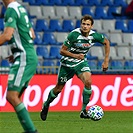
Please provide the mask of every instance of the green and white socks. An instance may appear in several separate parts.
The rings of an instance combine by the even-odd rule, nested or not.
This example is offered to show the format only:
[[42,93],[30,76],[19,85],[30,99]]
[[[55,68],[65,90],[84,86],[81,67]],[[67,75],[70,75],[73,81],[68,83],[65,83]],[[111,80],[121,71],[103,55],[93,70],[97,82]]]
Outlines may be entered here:
[[30,131],[28,132],[32,131],[31,132],[36,130],[36,129],[30,117],[30,116],[23,103],[21,103],[15,107],[15,110],[18,118],[25,132],[26,131]]
[[45,107],[48,108],[50,104],[58,95],[55,95],[53,91],[53,88],[49,93],[48,98],[46,102],[44,104]]
[[92,89],[90,88],[88,89],[84,87],[83,94],[82,92],[83,99],[82,110],[85,110],[88,103],[89,103],[92,92]]

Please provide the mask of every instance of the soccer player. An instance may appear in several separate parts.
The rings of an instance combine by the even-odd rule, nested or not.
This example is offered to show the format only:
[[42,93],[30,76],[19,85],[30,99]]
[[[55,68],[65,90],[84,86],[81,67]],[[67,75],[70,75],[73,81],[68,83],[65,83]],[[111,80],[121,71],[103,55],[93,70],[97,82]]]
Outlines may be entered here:
[[5,13],[5,17],[4,19],[5,25],[3,33],[0,36],[0,45],[4,44],[7,40],[13,54],[14,55],[9,56],[8,58],[11,63],[12,61],[12,65],[8,76],[8,85],[7,89],[6,98],[11,105],[12,105],[23,128],[25,133],[37,133],[37,131],[29,115],[29,114],[21,100],[21,96],[24,91],[28,85],[28,84],[30,80],[33,76],[36,71],[37,63],[37,57],[33,44],[33,40],[35,37],[35,35],[27,14],[27,13],[23,6],[22,6],[15,0],[2,0],[4,5],[7,9]]
[[60,53],[62,56],[61,60],[61,64],[58,75],[58,81],[56,85],[49,93],[48,98],[46,102],[44,102],[43,107],[40,113],[41,119],[45,121],[47,117],[48,111],[50,104],[58,95],[62,90],[66,82],[70,79],[75,75],[83,82],[84,86],[83,93],[82,92],[83,99],[82,110],[81,108],[80,117],[83,118],[89,118],[86,111],[86,107],[89,102],[91,94],[92,94],[91,81],[91,71],[88,65],[88,62],[86,57],[87,53],[91,47],[96,43],[94,42],[98,42],[104,45],[105,51],[105,57],[102,66],[103,71],[105,71],[108,69],[109,57],[110,47],[110,43],[108,39],[104,36],[103,35],[92,30],[94,21],[92,17],[88,15],[86,15],[81,18],[81,23],[80,28],[77,28],[72,31],[68,34],[67,38],[64,42],[61,48]]

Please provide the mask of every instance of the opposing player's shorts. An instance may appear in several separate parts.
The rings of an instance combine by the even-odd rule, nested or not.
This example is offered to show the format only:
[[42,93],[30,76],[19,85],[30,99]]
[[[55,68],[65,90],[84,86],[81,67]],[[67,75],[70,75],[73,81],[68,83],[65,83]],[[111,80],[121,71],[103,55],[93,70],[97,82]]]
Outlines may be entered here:
[[11,66],[8,78],[8,90],[12,91],[16,91],[21,92],[21,91],[23,87],[27,87],[30,80],[35,73],[36,71],[37,64],[37,60],[36,59],[32,60],[34,59],[27,61],[29,62],[20,61],[20,60],[19,56],[15,61],[13,65]]
[[74,67],[68,67],[61,65],[59,70],[58,77],[58,84],[64,84],[76,74],[77,76],[82,73],[84,72],[88,72],[86,71],[91,72],[89,67],[88,62],[83,62],[78,65]]

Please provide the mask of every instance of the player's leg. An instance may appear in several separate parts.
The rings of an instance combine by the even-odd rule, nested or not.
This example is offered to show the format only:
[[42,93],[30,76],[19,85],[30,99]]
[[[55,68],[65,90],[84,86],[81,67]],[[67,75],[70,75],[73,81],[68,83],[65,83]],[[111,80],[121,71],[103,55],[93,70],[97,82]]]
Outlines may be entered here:
[[49,108],[50,103],[56,98],[61,91],[63,89],[64,85],[61,85],[57,84],[49,93],[47,100],[44,102],[43,107],[40,114],[41,119],[44,121],[47,119],[47,116]]
[[45,107],[49,107],[50,103],[55,99],[62,90],[65,84],[61,85],[57,83],[57,84],[49,93],[47,101],[44,103]]
[[91,73],[89,72],[83,72],[80,76],[80,78],[84,84],[84,87],[82,95],[83,95],[83,101],[82,110],[86,109],[86,107],[90,100],[91,92],[92,94],[91,83]]
[[80,117],[83,118],[88,118],[87,112],[86,111],[86,107],[90,100],[91,92],[92,94],[91,83],[91,73],[89,72],[83,72],[79,77],[82,81],[84,83],[84,87],[82,95],[83,99],[82,108],[82,112],[81,110]]
[[48,112],[50,103],[55,99],[62,90],[65,84],[69,79],[73,77],[74,73],[74,71],[67,67],[61,66],[59,70],[58,77],[58,82],[54,88],[50,91],[47,99],[43,105],[43,107],[40,113],[40,116],[43,121],[45,121],[47,117]]
[[[23,67],[19,67],[22,65],[19,64],[17,65],[13,65],[11,68],[8,80],[8,86],[7,93],[6,97],[9,102],[14,108],[16,112],[18,118],[25,132],[30,132],[37,133],[36,129],[30,117],[28,112],[25,107],[20,98],[21,92],[23,92],[23,90],[21,89],[26,88],[21,85],[25,85],[23,84],[28,85],[25,83],[28,83],[32,76],[33,76],[34,72],[36,69],[34,71],[34,68],[37,68],[33,66],[35,65],[29,65],[24,68],[23,69],[24,65]],[[31,67],[30,69],[28,68]]]
[[9,100],[9,102],[14,108],[16,112],[18,118],[22,126],[25,131],[30,131],[35,132],[36,130],[32,122],[28,112],[25,107],[23,103],[21,101],[19,97],[19,93],[16,91],[7,91],[7,97],[6,95],[8,102]]
[[90,67],[89,69],[88,64],[84,63],[82,64],[80,64],[80,66],[78,68],[77,74],[81,81],[83,82],[84,86],[83,92],[82,95],[83,99],[82,108],[80,116],[82,118],[87,118],[88,117],[86,111],[86,107],[90,100],[91,95],[92,91],[91,86],[91,78]]

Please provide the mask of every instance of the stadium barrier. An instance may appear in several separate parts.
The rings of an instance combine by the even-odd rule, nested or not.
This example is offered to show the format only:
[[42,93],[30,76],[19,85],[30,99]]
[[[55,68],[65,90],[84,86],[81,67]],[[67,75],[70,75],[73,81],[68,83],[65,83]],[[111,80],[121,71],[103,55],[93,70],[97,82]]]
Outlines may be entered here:
[[[117,66],[115,69],[115,67],[113,68],[109,67],[108,71],[106,73],[102,73],[104,72],[101,70],[101,66],[100,64],[100,69],[98,65],[97,68],[94,68],[94,66],[90,67],[92,72],[92,74],[124,74],[124,75],[127,74],[133,74],[133,69],[131,68],[126,69],[128,68],[122,68],[124,69],[120,68],[118,70]],[[37,66],[36,73],[37,74],[58,74],[58,72],[59,66]],[[10,67],[0,67],[0,74],[8,74],[10,69],[8,68]]]

